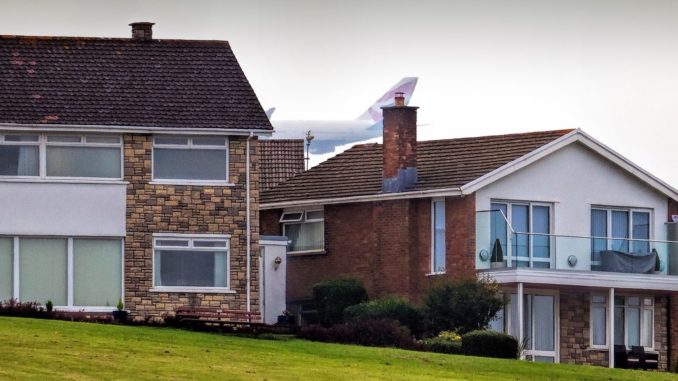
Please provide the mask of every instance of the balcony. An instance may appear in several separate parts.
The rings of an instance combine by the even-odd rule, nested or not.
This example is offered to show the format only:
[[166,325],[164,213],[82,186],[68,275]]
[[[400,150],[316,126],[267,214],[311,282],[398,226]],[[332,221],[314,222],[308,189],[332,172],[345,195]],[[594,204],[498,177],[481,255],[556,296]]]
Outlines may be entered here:
[[[669,279],[674,283],[678,283],[678,267],[678,241],[659,240],[548,234],[516,232],[502,211],[498,210],[476,212],[476,269],[495,273],[510,270],[515,274],[539,273],[546,277],[569,279],[584,278],[591,280],[606,278],[617,279],[621,282],[637,279],[647,280],[661,277]],[[668,237],[668,229],[676,227],[667,225],[664,237]]]

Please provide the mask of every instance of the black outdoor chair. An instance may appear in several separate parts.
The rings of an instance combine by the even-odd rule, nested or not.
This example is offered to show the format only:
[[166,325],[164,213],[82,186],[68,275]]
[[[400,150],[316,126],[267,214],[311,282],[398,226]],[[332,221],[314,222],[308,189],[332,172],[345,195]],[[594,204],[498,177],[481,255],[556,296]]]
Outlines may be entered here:
[[637,355],[638,359],[638,368],[643,370],[652,369],[658,369],[658,354],[654,353],[646,353],[643,346],[631,346],[631,354]]
[[614,368],[620,368],[625,369],[629,367],[628,360],[628,353],[625,345],[614,345]]

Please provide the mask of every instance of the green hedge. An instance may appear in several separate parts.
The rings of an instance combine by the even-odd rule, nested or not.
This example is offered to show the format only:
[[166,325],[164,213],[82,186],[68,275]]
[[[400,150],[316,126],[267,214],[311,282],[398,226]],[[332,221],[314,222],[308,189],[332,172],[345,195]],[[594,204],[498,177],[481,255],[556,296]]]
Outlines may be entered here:
[[469,355],[476,356],[500,358],[518,358],[519,352],[519,348],[518,341],[512,336],[498,332],[489,330],[477,330],[468,333],[462,336],[462,341],[461,348],[464,354]]
[[343,312],[347,307],[362,303],[368,300],[367,292],[361,283],[357,280],[353,278],[341,278],[318,283],[313,286],[313,296],[320,323],[326,326],[342,323],[343,319]]
[[463,354],[461,341],[451,341],[442,337],[435,337],[424,340],[423,343],[427,350],[438,353],[451,354]]
[[408,328],[415,337],[420,337],[423,331],[423,318],[421,312],[402,298],[395,297],[373,300],[347,307],[343,313],[345,321],[353,321],[363,319],[388,319],[396,321]]

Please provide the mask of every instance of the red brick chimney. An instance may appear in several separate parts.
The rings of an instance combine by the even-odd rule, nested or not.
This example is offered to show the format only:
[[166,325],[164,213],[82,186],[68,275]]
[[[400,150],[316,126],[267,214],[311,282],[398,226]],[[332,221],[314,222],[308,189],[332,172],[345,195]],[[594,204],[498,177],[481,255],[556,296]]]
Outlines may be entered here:
[[389,193],[406,191],[417,182],[417,158],[416,153],[417,139],[416,128],[418,107],[405,106],[404,94],[399,92],[395,94],[395,106],[382,107],[383,113],[383,185],[382,190]]
[[132,39],[140,41],[148,41],[152,40],[152,28],[155,23],[149,22],[136,22],[129,24],[132,28]]

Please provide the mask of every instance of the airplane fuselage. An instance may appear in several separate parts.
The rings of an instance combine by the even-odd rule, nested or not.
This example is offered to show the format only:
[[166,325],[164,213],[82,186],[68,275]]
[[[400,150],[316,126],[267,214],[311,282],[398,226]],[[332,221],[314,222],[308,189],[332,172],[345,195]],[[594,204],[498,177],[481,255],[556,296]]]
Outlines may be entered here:
[[273,139],[302,139],[306,137],[308,130],[315,138],[311,145],[311,153],[319,154],[323,153],[330,152],[337,146],[370,139],[381,136],[382,133],[381,122],[377,123],[369,120],[319,121],[305,120],[271,120],[274,128]]

